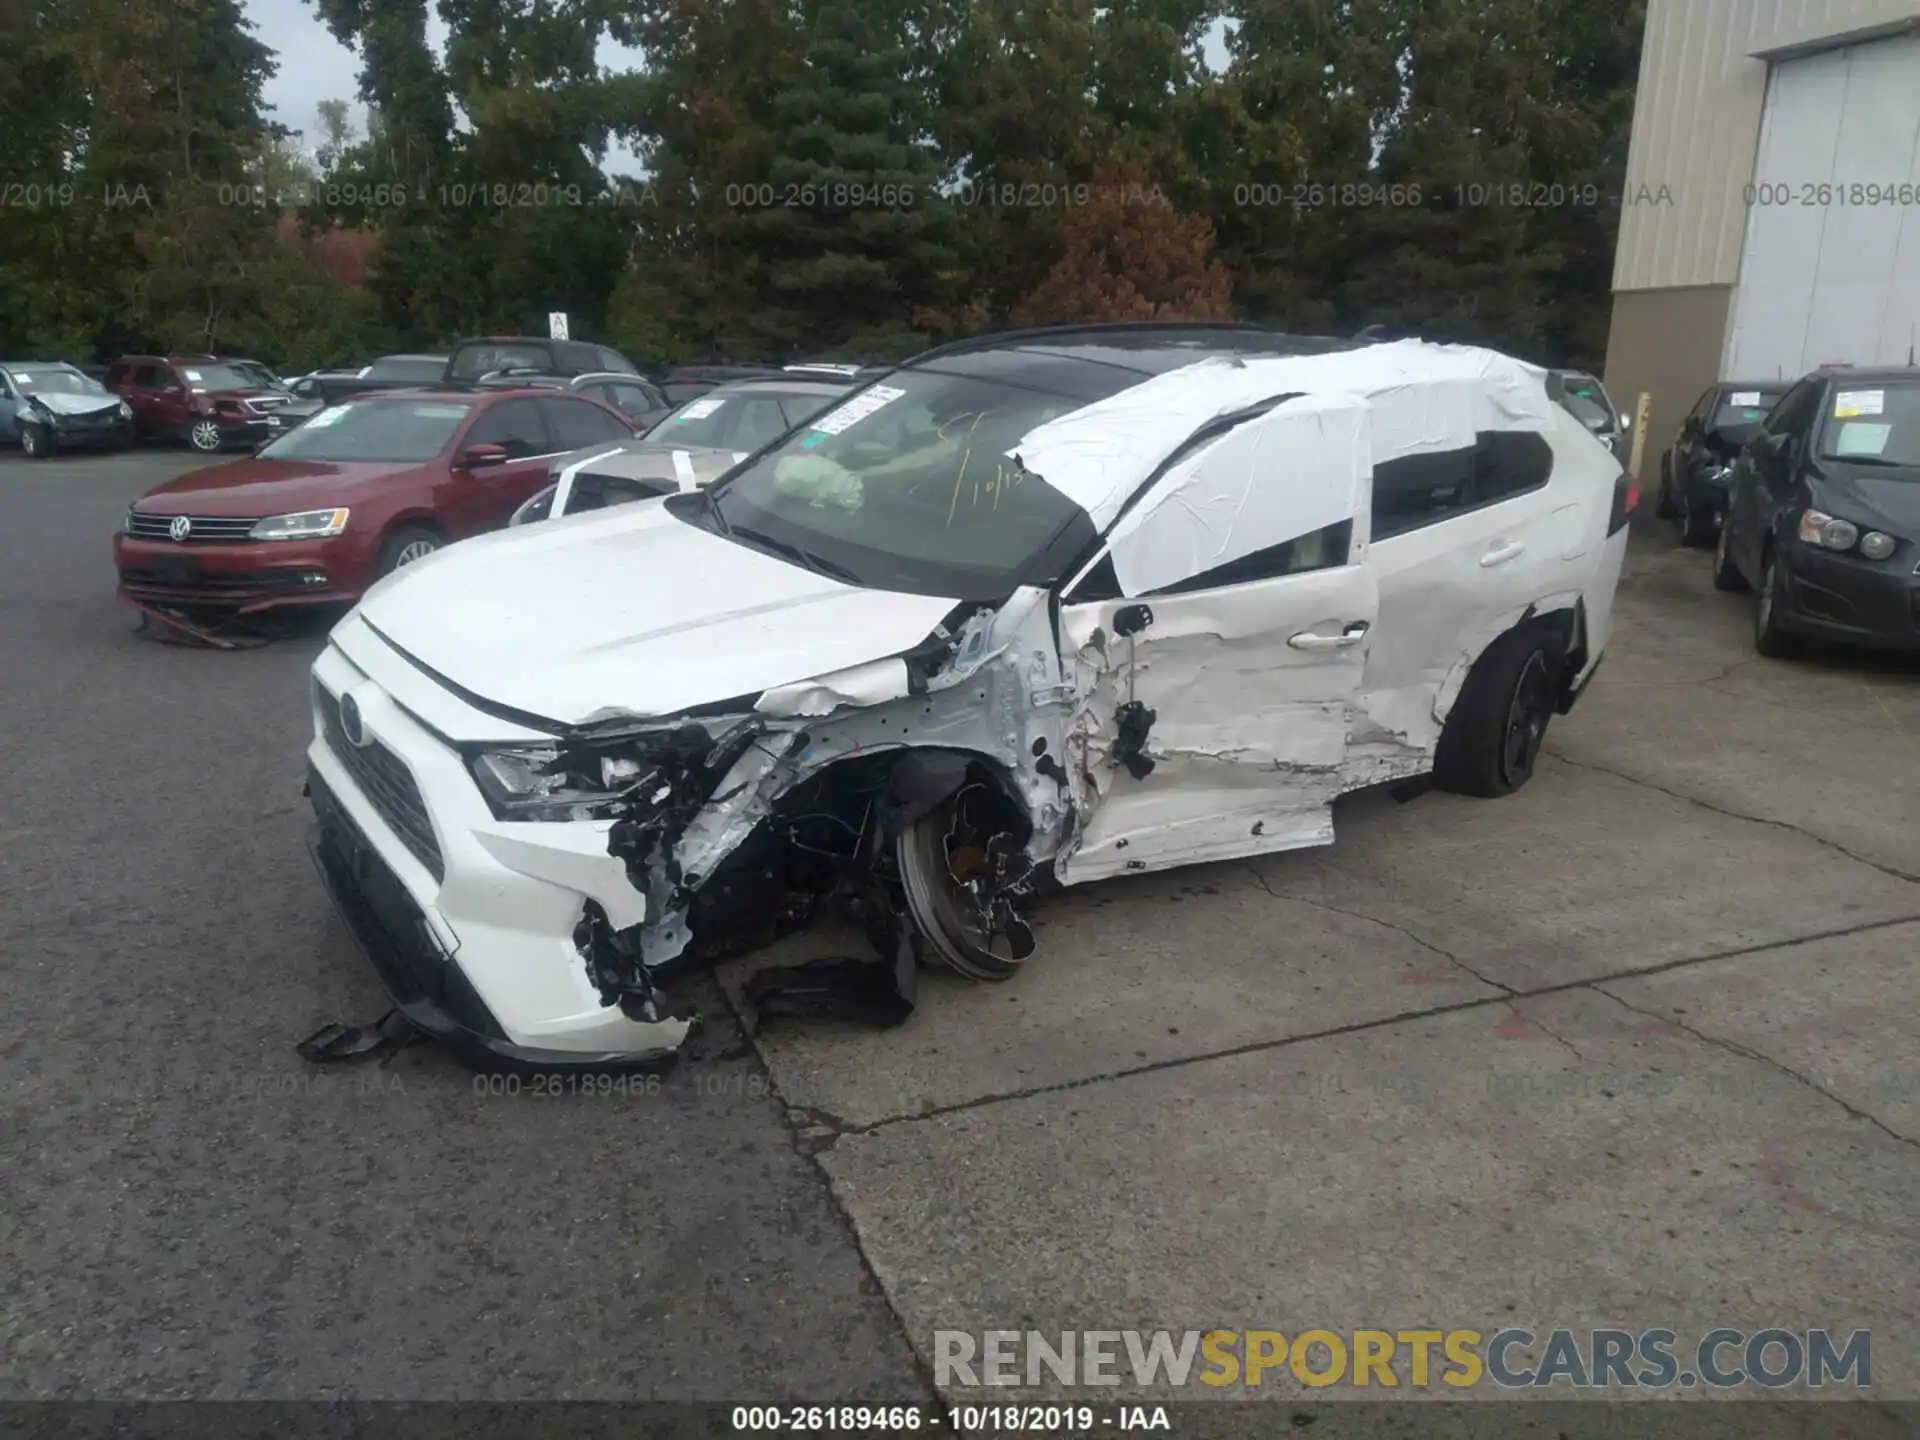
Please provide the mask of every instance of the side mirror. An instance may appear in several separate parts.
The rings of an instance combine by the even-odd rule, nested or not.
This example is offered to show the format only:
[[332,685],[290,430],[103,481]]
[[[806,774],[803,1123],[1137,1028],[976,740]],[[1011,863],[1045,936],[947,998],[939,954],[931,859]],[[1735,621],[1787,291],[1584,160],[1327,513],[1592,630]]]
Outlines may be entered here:
[[508,453],[504,446],[492,443],[481,443],[467,446],[457,458],[456,468],[467,470],[480,469],[506,462]]

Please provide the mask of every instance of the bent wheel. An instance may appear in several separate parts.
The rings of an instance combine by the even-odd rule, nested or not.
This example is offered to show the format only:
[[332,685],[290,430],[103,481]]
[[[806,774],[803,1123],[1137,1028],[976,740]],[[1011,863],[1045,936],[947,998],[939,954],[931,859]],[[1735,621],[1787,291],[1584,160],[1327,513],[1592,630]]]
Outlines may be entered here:
[[908,826],[896,841],[896,853],[909,917],[944,965],[969,978],[986,982],[1012,977],[1034,948],[1031,933],[993,883],[997,837],[1005,832],[993,823],[984,785],[971,784]]

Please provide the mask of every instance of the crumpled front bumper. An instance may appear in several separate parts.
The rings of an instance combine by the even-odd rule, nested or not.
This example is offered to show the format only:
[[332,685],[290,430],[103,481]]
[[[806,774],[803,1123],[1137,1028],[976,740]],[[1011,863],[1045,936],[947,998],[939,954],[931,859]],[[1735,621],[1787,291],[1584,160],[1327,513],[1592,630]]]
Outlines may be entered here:
[[[610,1071],[652,1067],[670,1058],[692,1028],[686,1019],[639,1020],[603,1002],[574,937],[588,902],[623,890],[628,918],[644,910],[620,863],[606,853],[606,824],[509,824],[494,820],[459,756],[334,646],[315,665],[316,726],[309,752],[309,794],[316,816],[311,848],[326,887],[395,1003],[414,1025],[482,1068]],[[365,749],[351,746],[325,724],[329,697],[351,691],[362,718]],[[400,776],[410,777],[412,795],[399,793]]]

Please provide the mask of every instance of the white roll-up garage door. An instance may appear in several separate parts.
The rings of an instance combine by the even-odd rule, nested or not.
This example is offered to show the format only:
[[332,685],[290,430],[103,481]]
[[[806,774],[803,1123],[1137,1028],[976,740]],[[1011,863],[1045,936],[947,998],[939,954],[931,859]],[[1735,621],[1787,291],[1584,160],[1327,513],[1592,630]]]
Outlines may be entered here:
[[1920,333],[1920,139],[1920,37],[1903,37],[1778,63],[1770,76],[1739,279],[1722,370],[1723,379],[1794,377],[1825,363],[1904,364]]

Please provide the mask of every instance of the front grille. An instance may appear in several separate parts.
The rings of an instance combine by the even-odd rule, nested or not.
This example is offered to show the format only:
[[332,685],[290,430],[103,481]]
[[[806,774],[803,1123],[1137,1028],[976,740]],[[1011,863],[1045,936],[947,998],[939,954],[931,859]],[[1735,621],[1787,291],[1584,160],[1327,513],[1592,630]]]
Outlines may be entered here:
[[376,739],[363,746],[352,745],[340,724],[338,698],[316,686],[316,698],[322,715],[326,744],[382,818],[437,882],[444,879],[444,863],[423,799],[410,770],[400,758]]
[[257,413],[265,413],[288,403],[289,397],[269,397],[249,398],[245,404]]
[[[229,543],[248,539],[260,518],[189,516],[190,531],[183,543]],[[171,540],[169,530],[176,516],[135,513],[130,518],[127,533],[132,538],[148,540]]]
[[340,805],[319,774],[309,767],[308,790],[319,823],[314,852],[328,889],[396,1003],[411,1008],[424,1003],[461,1028],[483,1039],[505,1041],[505,1032],[459,968],[434,939],[417,904]]

